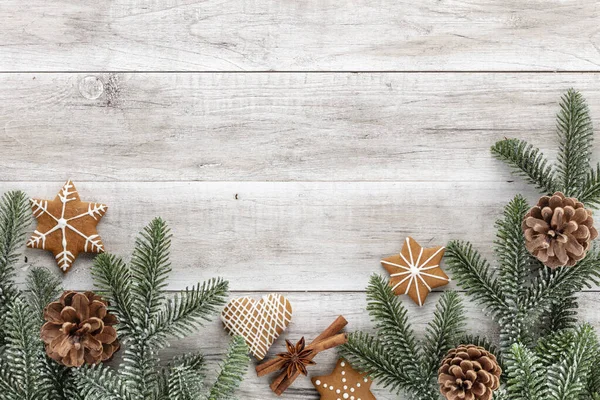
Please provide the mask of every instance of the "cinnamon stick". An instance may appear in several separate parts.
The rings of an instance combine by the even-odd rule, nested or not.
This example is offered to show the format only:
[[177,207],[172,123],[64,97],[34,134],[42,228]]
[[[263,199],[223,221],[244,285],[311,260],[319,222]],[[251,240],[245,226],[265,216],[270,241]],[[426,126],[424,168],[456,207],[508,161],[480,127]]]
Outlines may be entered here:
[[[308,347],[318,348],[323,347],[323,350],[314,351],[308,358],[312,360],[316,355],[320,351],[327,349],[346,343],[348,335],[344,334],[335,335],[338,332],[346,326],[348,322],[343,316],[338,316],[338,318],[315,339],[310,343]],[[276,395],[280,396],[295,380],[300,374],[298,370],[295,374],[288,378],[285,370],[269,385],[271,389]]]
[[[334,322],[328,327],[307,346],[307,348],[314,348],[316,344],[330,338],[345,327],[348,323],[346,319],[342,316],[338,316]],[[255,369],[258,377],[261,377],[280,370],[284,362],[278,358],[274,358],[257,365]],[[337,344],[334,342],[332,346],[317,350],[313,354],[310,358],[311,359],[320,351],[345,343],[344,341]],[[337,341],[341,341],[338,337]]]
[[311,344],[321,340],[325,339],[334,335],[344,328],[348,323],[346,319],[342,316],[338,316],[334,322],[323,331],[320,335],[315,338]]
[[330,349],[341,345],[347,343],[347,336],[345,333],[341,333],[328,338],[317,342],[313,341],[307,348],[313,350],[313,356],[317,354],[322,351]]
[[279,371],[283,366],[286,361],[278,357],[269,360],[264,362],[256,366],[256,372],[258,377],[260,377]]

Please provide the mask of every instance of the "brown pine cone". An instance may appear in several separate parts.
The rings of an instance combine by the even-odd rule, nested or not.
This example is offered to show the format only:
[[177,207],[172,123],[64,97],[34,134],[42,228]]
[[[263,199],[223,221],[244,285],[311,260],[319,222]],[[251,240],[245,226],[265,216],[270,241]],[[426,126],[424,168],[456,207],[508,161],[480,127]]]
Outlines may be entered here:
[[522,227],[525,238],[527,250],[544,264],[553,269],[562,266],[573,266],[580,260],[584,258],[593,240],[599,235],[593,224],[592,212],[586,209],[583,204],[575,198],[569,198],[557,191],[554,195],[541,197],[537,205],[530,209],[523,220]]
[[47,322],[41,327],[41,337],[45,345],[47,355],[62,364],[69,367],[79,367],[85,364],[96,364],[109,359],[120,347],[114,325],[118,322],[115,316],[107,312],[107,302],[92,292],[79,293],[72,291],[65,291],[58,301],[50,303],[44,310],[44,318]]
[[502,372],[498,364],[495,356],[483,348],[473,345],[460,345],[458,348],[450,350],[445,357],[439,370],[438,382],[442,395],[449,400],[491,400],[493,396],[493,392],[499,388],[500,384],[499,378]]

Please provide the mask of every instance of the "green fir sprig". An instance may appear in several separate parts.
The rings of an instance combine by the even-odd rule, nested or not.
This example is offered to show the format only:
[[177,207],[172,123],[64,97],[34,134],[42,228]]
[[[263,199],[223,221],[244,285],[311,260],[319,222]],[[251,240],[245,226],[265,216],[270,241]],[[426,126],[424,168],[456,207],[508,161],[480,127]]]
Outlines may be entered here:
[[19,191],[5,193],[0,203],[0,335],[3,345],[0,354],[0,399],[55,400],[80,399],[75,386],[69,369],[57,364],[46,356],[43,344],[39,336],[40,329],[43,323],[43,308],[50,302],[56,299],[61,292],[60,283],[49,271],[43,268],[34,268],[29,271],[25,291],[19,290],[14,281],[16,265],[20,257],[20,249],[24,246],[25,232],[31,221],[30,210],[26,195]]
[[[600,254],[595,246],[588,253],[586,258],[573,267],[549,270],[526,250],[521,224],[529,206],[523,196],[517,195],[505,208],[503,217],[497,222],[498,231],[494,249],[498,260],[497,269],[492,268],[468,242],[452,241],[448,246],[446,258],[454,277],[463,289],[486,308],[500,326],[502,356],[506,356],[515,342],[528,346],[534,345],[538,338],[561,329],[572,329],[576,327],[577,292],[600,281]],[[513,167],[545,194],[560,191],[567,196],[576,197],[588,205],[600,204],[600,182],[596,174],[600,166],[595,170],[590,167],[593,132],[588,108],[582,94],[570,89],[561,99],[557,123],[559,150],[556,164],[550,164],[540,151],[523,141],[516,139],[504,139],[492,146],[492,153]]]
[[436,381],[440,360],[463,334],[462,327],[464,312],[461,300],[458,294],[452,291],[445,292],[438,302],[433,318],[428,325],[423,339],[418,341],[408,319],[408,313],[401,300],[393,292],[387,280],[378,275],[373,275],[367,289],[368,311],[375,324],[377,335],[360,332],[352,333],[347,344],[341,347],[341,352],[353,365],[369,374],[382,385],[396,392],[403,391],[414,398],[426,400],[434,400],[439,398],[439,389]]
[[210,319],[225,302],[228,285],[226,281],[215,279],[196,285],[168,299],[165,289],[166,281],[171,270],[169,261],[170,233],[166,223],[157,217],[141,233],[137,241],[130,266],[114,255],[102,254],[96,257],[92,271],[98,289],[103,292],[110,305],[110,310],[119,320],[118,330],[120,339],[124,342],[125,350],[117,373],[103,365],[81,368],[76,371],[77,383],[86,400],[202,400],[214,400],[229,399],[241,382],[249,360],[247,346],[242,338],[234,337],[215,382],[209,389],[204,386],[204,359],[201,354],[193,354],[177,357],[166,366],[162,367],[157,353],[168,345],[168,339],[172,337],[181,338],[196,330],[205,321]]

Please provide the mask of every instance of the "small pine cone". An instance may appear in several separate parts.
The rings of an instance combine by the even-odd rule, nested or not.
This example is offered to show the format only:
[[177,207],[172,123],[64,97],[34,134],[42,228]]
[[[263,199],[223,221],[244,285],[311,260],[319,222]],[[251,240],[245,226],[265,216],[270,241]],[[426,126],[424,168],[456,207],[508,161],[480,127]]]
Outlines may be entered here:
[[107,312],[107,302],[92,292],[79,293],[72,291],[65,291],[58,301],[50,303],[44,310],[44,318],[47,322],[41,327],[41,337],[45,345],[47,355],[62,364],[69,367],[80,367],[85,363],[91,365],[110,359],[120,346],[114,326],[118,322],[115,316]]
[[553,269],[562,266],[573,266],[580,260],[584,258],[593,241],[599,234],[593,225],[592,212],[584,207],[584,205],[575,198],[568,198],[558,191],[554,195],[541,197],[536,206],[532,207],[526,215],[522,224],[527,250],[544,264]]
[[460,345],[458,348],[450,350],[443,360],[438,372],[438,382],[442,395],[449,400],[491,400],[493,396],[493,392],[499,388],[500,384],[499,378],[502,372],[498,364],[495,356],[483,348],[473,345]]

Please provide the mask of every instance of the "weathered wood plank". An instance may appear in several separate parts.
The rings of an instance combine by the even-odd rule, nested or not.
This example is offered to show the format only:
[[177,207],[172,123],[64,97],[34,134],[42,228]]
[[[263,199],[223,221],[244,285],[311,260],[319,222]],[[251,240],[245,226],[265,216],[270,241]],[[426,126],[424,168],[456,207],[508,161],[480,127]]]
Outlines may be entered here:
[[555,119],[560,95],[570,86],[581,88],[589,101],[594,123],[600,124],[600,74],[299,74],[135,74],[87,76],[83,74],[0,74],[0,127],[4,128],[0,141],[3,170],[1,180],[40,181],[65,179],[103,181],[172,181],[176,180],[277,181],[502,181],[514,179],[508,168],[490,157],[489,146],[506,136],[517,136],[543,148],[552,158],[556,150]]
[[235,2],[175,0],[142,2],[131,0],[119,0],[108,3],[65,0],[60,2],[4,0],[0,12],[3,28],[0,34],[0,70],[21,71],[43,70],[64,71],[114,70],[171,71],[177,70],[210,71],[278,70],[283,71],[379,70],[428,71],[451,70],[597,70],[600,62],[597,26],[599,12],[595,0],[554,0],[524,4],[518,0],[435,1],[329,1],[307,2],[270,0],[266,1]]
[[[280,337],[272,349],[271,353],[283,351],[284,339],[297,340],[301,337],[314,338],[339,315],[343,315],[349,320],[348,331],[371,331],[372,326],[365,310],[366,302],[364,293],[285,293],[292,303],[294,310],[292,323],[284,335]],[[221,322],[211,322],[192,337],[173,343],[173,347],[166,349],[163,354],[164,360],[183,352],[201,349],[206,353],[211,362],[215,362],[222,357],[227,346],[228,337],[223,333]],[[463,298],[467,317],[465,327],[468,332],[473,334],[484,335],[497,341],[496,332],[497,328],[490,319],[482,314],[480,308],[467,298]],[[422,337],[426,326],[432,318],[434,307],[441,294],[434,292],[421,309],[409,301],[405,301],[417,337]],[[255,399],[277,399],[268,389],[269,378],[258,378],[252,371],[247,374],[240,392],[240,398]],[[580,295],[580,320],[589,322],[600,330],[600,315],[596,310],[596,305],[600,299],[600,292],[588,293]],[[286,398],[294,399],[319,399],[308,378],[299,378],[291,389],[286,392]],[[316,360],[318,365],[310,370],[311,375],[329,374],[336,360],[336,351],[329,351],[319,355]],[[385,390],[379,389],[374,392],[378,400],[397,400],[405,398],[390,394]],[[261,294],[251,293],[235,293],[235,296],[250,295],[259,298]]]
[[[107,250],[128,258],[137,232],[155,216],[161,216],[169,222],[174,238],[171,249],[173,269],[169,289],[181,289],[199,280],[219,275],[231,281],[231,290],[259,291],[272,290],[344,291],[364,289],[372,272],[385,273],[379,262],[381,258],[399,251],[406,236],[411,235],[424,246],[443,245],[452,239],[470,240],[486,256],[492,258],[492,244],[495,232],[493,224],[507,202],[525,187],[516,183],[376,182],[310,182],[300,183],[268,182],[185,182],[133,183],[75,182],[83,200],[100,201],[109,205],[108,212],[98,227]],[[89,272],[91,257],[81,257],[64,279],[65,288],[80,289],[92,287]],[[53,198],[63,182],[25,183],[0,183],[0,192],[20,187],[34,197]],[[29,264],[55,267],[52,254],[42,250],[26,249],[28,263],[22,265],[21,280]],[[538,197],[533,190],[525,192],[532,201]]]

